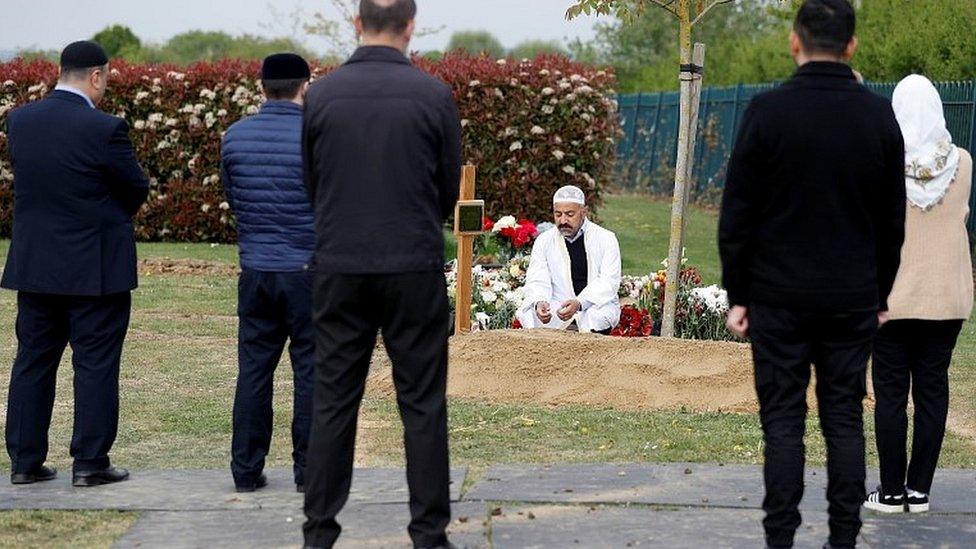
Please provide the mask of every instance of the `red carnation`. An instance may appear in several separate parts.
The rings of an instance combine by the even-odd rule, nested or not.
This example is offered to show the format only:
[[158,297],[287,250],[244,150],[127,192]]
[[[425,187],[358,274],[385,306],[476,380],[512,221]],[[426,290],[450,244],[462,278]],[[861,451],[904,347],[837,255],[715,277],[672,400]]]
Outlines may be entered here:
[[643,309],[639,309],[631,305],[626,305],[621,310],[621,315],[620,322],[611,332],[611,336],[626,337],[645,337],[650,336],[653,330],[653,321],[648,311]]

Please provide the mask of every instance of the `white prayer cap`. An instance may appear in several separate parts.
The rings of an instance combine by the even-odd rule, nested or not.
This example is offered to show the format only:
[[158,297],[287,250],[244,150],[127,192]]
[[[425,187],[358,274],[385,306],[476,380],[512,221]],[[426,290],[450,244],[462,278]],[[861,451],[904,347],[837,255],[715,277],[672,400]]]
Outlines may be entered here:
[[560,203],[573,203],[585,206],[586,202],[585,198],[585,194],[579,187],[568,185],[557,190],[553,197],[553,204]]

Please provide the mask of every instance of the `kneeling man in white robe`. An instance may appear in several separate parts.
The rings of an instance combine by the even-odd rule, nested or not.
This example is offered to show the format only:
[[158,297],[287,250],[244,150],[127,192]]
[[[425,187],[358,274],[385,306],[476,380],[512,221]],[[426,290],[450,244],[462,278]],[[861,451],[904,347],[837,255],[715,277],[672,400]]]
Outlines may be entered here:
[[584,193],[577,186],[565,186],[554,194],[553,205],[555,226],[539,236],[533,246],[524,289],[525,299],[516,316],[524,328],[566,329],[607,334],[619,323],[620,309],[618,293],[621,279],[621,261],[618,241],[614,233],[588,220]]

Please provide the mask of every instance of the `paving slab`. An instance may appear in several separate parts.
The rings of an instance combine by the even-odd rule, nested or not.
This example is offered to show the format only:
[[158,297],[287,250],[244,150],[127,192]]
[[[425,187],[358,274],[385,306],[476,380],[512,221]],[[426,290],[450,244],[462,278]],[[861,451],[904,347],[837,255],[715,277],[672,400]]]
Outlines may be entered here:
[[862,537],[870,547],[881,548],[916,549],[963,549],[976,547],[976,515],[957,514],[951,515],[928,514],[924,515],[879,515],[862,513],[863,522]]
[[[579,464],[557,465],[511,465],[491,467],[464,497],[469,500],[559,503],[592,503],[694,506],[752,509],[760,509],[763,496],[762,466],[749,465],[727,465],[664,463],[660,464]],[[937,472],[933,489],[932,509],[934,513],[976,513],[976,470],[944,469]],[[805,475],[806,486],[803,509],[826,510],[826,471],[821,468],[807,468]],[[868,474],[868,486],[876,485],[877,471]]]
[[[5,483],[0,484],[0,509],[101,509],[124,510],[197,511],[235,509],[296,508],[302,504],[303,495],[295,492],[291,469],[272,469],[266,471],[270,483],[267,488],[248,494],[236,494],[230,472],[222,470],[171,470],[134,472],[128,481],[94,488],[73,488],[70,484],[70,474],[60,473],[58,479],[48,482],[16,486]],[[361,469],[354,473],[350,502],[354,504],[377,503],[405,503],[409,501],[405,472],[400,469]],[[451,487],[452,501],[459,499],[461,486],[466,474],[466,469],[456,469],[451,472]]]
[[[663,547],[678,549],[707,547],[711,549],[764,547],[764,537],[761,525],[762,511],[750,509],[666,509],[649,507],[557,505],[503,507],[500,515],[492,517],[492,540],[494,549],[527,548],[558,548],[579,547],[584,548]],[[820,548],[827,539],[826,514],[817,512],[807,514],[796,539],[796,548]]]
[[[976,525],[976,470],[970,469],[938,469],[935,475],[931,492],[932,496],[930,505],[931,513],[936,514],[973,514],[972,521]],[[878,470],[869,470],[867,477],[867,492],[873,491],[880,483]],[[974,540],[970,547],[976,547],[976,540]]]
[[[659,508],[626,506],[546,505],[527,506],[517,504],[499,507],[492,521],[492,540],[494,549],[518,548],[617,547],[721,548],[763,547],[764,537],[761,522],[763,511],[748,509]],[[969,515],[916,515],[880,516],[866,515],[858,547],[867,548],[919,549],[928,548],[961,549],[976,546],[976,517]],[[821,511],[806,511],[794,542],[797,548],[819,549],[828,538],[827,515]]]
[[[748,509],[761,507],[763,494],[762,471],[760,467],[744,465],[718,465],[664,463],[660,464],[585,464],[529,466],[525,465],[492,466],[466,495],[466,499],[493,501],[523,501],[527,502],[640,504],[710,506]],[[821,470],[813,469],[807,471],[807,485],[815,490],[826,485],[825,473]]]
[[[199,512],[149,512],[141,519],[114,545],[118,548],[181,548],[266,547],[271,548],[302,547],[302,524],[305,518],[300,509],[289,509],[203,511]],[[379,547],[412,547],[406,528],[409,521],[409,511],[406,504],[351,504],[338,517],[343,529],[337,548]],[[451,540],[459,547],[476,548],[487,547],[487,508],[484,503],[456,503],[452,507],[453,520],[448,530]]]

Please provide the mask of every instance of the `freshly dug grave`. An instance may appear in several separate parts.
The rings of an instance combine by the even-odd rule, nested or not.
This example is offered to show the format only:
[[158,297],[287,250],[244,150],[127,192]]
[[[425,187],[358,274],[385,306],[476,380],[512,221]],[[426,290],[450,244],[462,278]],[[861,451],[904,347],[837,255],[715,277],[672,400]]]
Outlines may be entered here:
[[164,274],[187,275],[237,276],[240,272],[239,267],[235,264],[221,263],[190,259],[152,258],[138,260],[138,267],[139,273],[145,275],[160,275]]
[[[749,345],[737,343],[646,338],[620,338],[546,330],[501,330],[482,332],[451,338],[448,395],[491,402],[545,405],[585,405],[628,410],[690,409],[700,411],[724,411],[751,412],[757,409]],[[368,383],[370,392],[392,394],[393,390],[389,361],[379,344]]]

